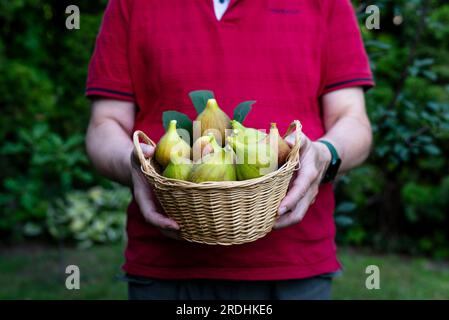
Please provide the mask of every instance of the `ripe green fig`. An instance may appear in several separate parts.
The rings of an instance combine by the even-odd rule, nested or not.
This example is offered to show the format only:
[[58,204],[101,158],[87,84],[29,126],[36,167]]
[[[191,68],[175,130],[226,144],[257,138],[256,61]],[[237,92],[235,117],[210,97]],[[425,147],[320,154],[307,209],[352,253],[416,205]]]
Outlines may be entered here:
[[163,176],[173,179],[188,181],[192,167],[192,162],[190,159],[179,157],[178,155],[174,155],[169,163],[163,172]]
[[155,151],[155,158],[158,163],[164,167],[168,165],[170,161],[172,156],[176,155],[180,157],[186,158],[190,158],[191,153],[191,149],[189,145],[181,138],[177,132],[176,128],[177,120],[171,120],[168,127],[166,132],[160,140],[157,145]]
[[198,116],[196,120],[201,123],[201,134],[202,136],[209,132],[213,132],[215,138],[219,141],[221,145],[224,145],[225,139],[226,129],[231,129],[230,119],[225,112],[221,110],[217,103],[216,99],[209,99],[204,110]]
[[231,123],[232,128],[234,129],[233,132],[234,135],[237,135],[239,141],[246,144],[250,144],[258,142],[263,139],[267,136],[267,134],[259,130],[251,128],[248,128],[244,126],[239,122],[235,120],[232,120]]
[[248,144],[242,143],[237,136],[231,136],[226,139],[235,151],[237,160],[236,165],[237,180],[246,180],[260,177],[276,170],[277,170],[277,155],[274,151],[269,143],[264,139],[256,143]]
[[209,181],[236,181],[236,174],[234,160],[234,154],[229,145],[224,148],[219,146],[214,136],[210,136],[210,142],[213,147],[213,152],[205,156],[193,166],[189,179],[193,182],[198,183]]

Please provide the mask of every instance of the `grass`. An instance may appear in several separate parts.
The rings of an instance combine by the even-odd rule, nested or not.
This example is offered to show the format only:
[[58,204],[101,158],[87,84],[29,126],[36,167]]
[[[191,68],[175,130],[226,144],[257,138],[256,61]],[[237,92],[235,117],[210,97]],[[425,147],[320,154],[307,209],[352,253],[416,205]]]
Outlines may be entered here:
[[[0,299],[127,299],[126,284],[116,279],[117,275],[121,274],[122,254],[123,249],[120,245],[95,247],[87,250],[80,250],[69,248],[59,251],[56,247],[28,246],[5,249],[0,250]],[[438,263],[422,258],[412,258],[393,255],[374,255],[369,252],[344,248],[340,252],[340,258],[345,268],[343,274],[334,281],[333,299],[449,299],[449,267],[447,263]],[[65,267],[71,264],[79,266],[81,275],[81,290],[66,290],[65,285]],[[369,265],[377,265],[380,269],[380,290],[366,290],[365,285],[365,280],[367,276],[364,269]]]

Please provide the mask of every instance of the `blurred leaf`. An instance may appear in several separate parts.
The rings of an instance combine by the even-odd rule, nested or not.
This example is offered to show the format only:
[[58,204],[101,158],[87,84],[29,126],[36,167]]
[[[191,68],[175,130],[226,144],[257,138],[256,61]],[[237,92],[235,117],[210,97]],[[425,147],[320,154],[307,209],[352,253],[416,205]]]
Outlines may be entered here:
[[27,236],[33,237],[42,234],[43,230],[42,226],[41,225],[30,222],[29,222],[27,223],[26,223],[23,229],[24,234]]
[[336,211],[340,213],[348,213],[354,211],[356,207],[356,204],[351,202],[342,202],[337,206]]
[[346,227],[350,226],[354,224],[354,220],[351,217],[343,215],[339,215],[335,217],[335,221],[337,225],[337,226],[342,227]]

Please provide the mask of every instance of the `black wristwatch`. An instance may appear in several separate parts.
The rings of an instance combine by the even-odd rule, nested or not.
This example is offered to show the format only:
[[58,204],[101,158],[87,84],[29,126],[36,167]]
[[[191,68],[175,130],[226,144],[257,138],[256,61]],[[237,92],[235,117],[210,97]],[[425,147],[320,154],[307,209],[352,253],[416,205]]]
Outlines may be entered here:
[[330,182],[334,180],[338,172],[339,168],[341,164],[341,160],[336,149],[335,148],[330,142],[323,140],[317,140],[317,142],[324,143],[322,144],[326,145],[330,152],[332,157],[329,165],[325,173],[321,182],[322,183],[326,183]]

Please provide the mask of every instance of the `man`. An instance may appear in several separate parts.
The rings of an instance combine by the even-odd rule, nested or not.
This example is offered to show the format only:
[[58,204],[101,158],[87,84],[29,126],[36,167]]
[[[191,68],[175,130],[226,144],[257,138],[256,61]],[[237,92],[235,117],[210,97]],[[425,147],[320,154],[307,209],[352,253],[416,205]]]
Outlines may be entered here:
[[[123,267],[129,281],[129,298],[158,299],[232,298],[241,299],[326,299],[330,298],[331,276],[341,268],[336,257],[335,228],[333,220],[334,198],[330,180],[361,163],[368,155],[371,143],[371,128],[365,109],[363,89],[374,85],[353,9],[349,0],[266,0],[260,1],[238,0],[223,1],[201,0],[111,0],[106,11],[90,66],[86,94],[93,98],[92,116],[87,135],[87,150],[96,168],[107,177],[131,187],[135,198],[128,208],[126,261]],[[188,98],[188,92],[200,89],[214,90],[221,107],[229,114],[240,101],[251,99],[258,100],[245,124],[257,128],[266,128],[270,122],[277,122],[282,133],[294,118],[302,122],[305,137],[301,153],[301,167],[280,207],[275,229],[265,237],[252,243],[235,246],[208,246],[173,239],[179,229],[178,224],[164,215],[155,202],[150,189],[133,156],[132,132],[141,129],[157,141],[163,133],[161,117],[165,110],[178,110],[194,118],[195,112]],[[151,157],[153,150],[147,145],[144,152]]]

